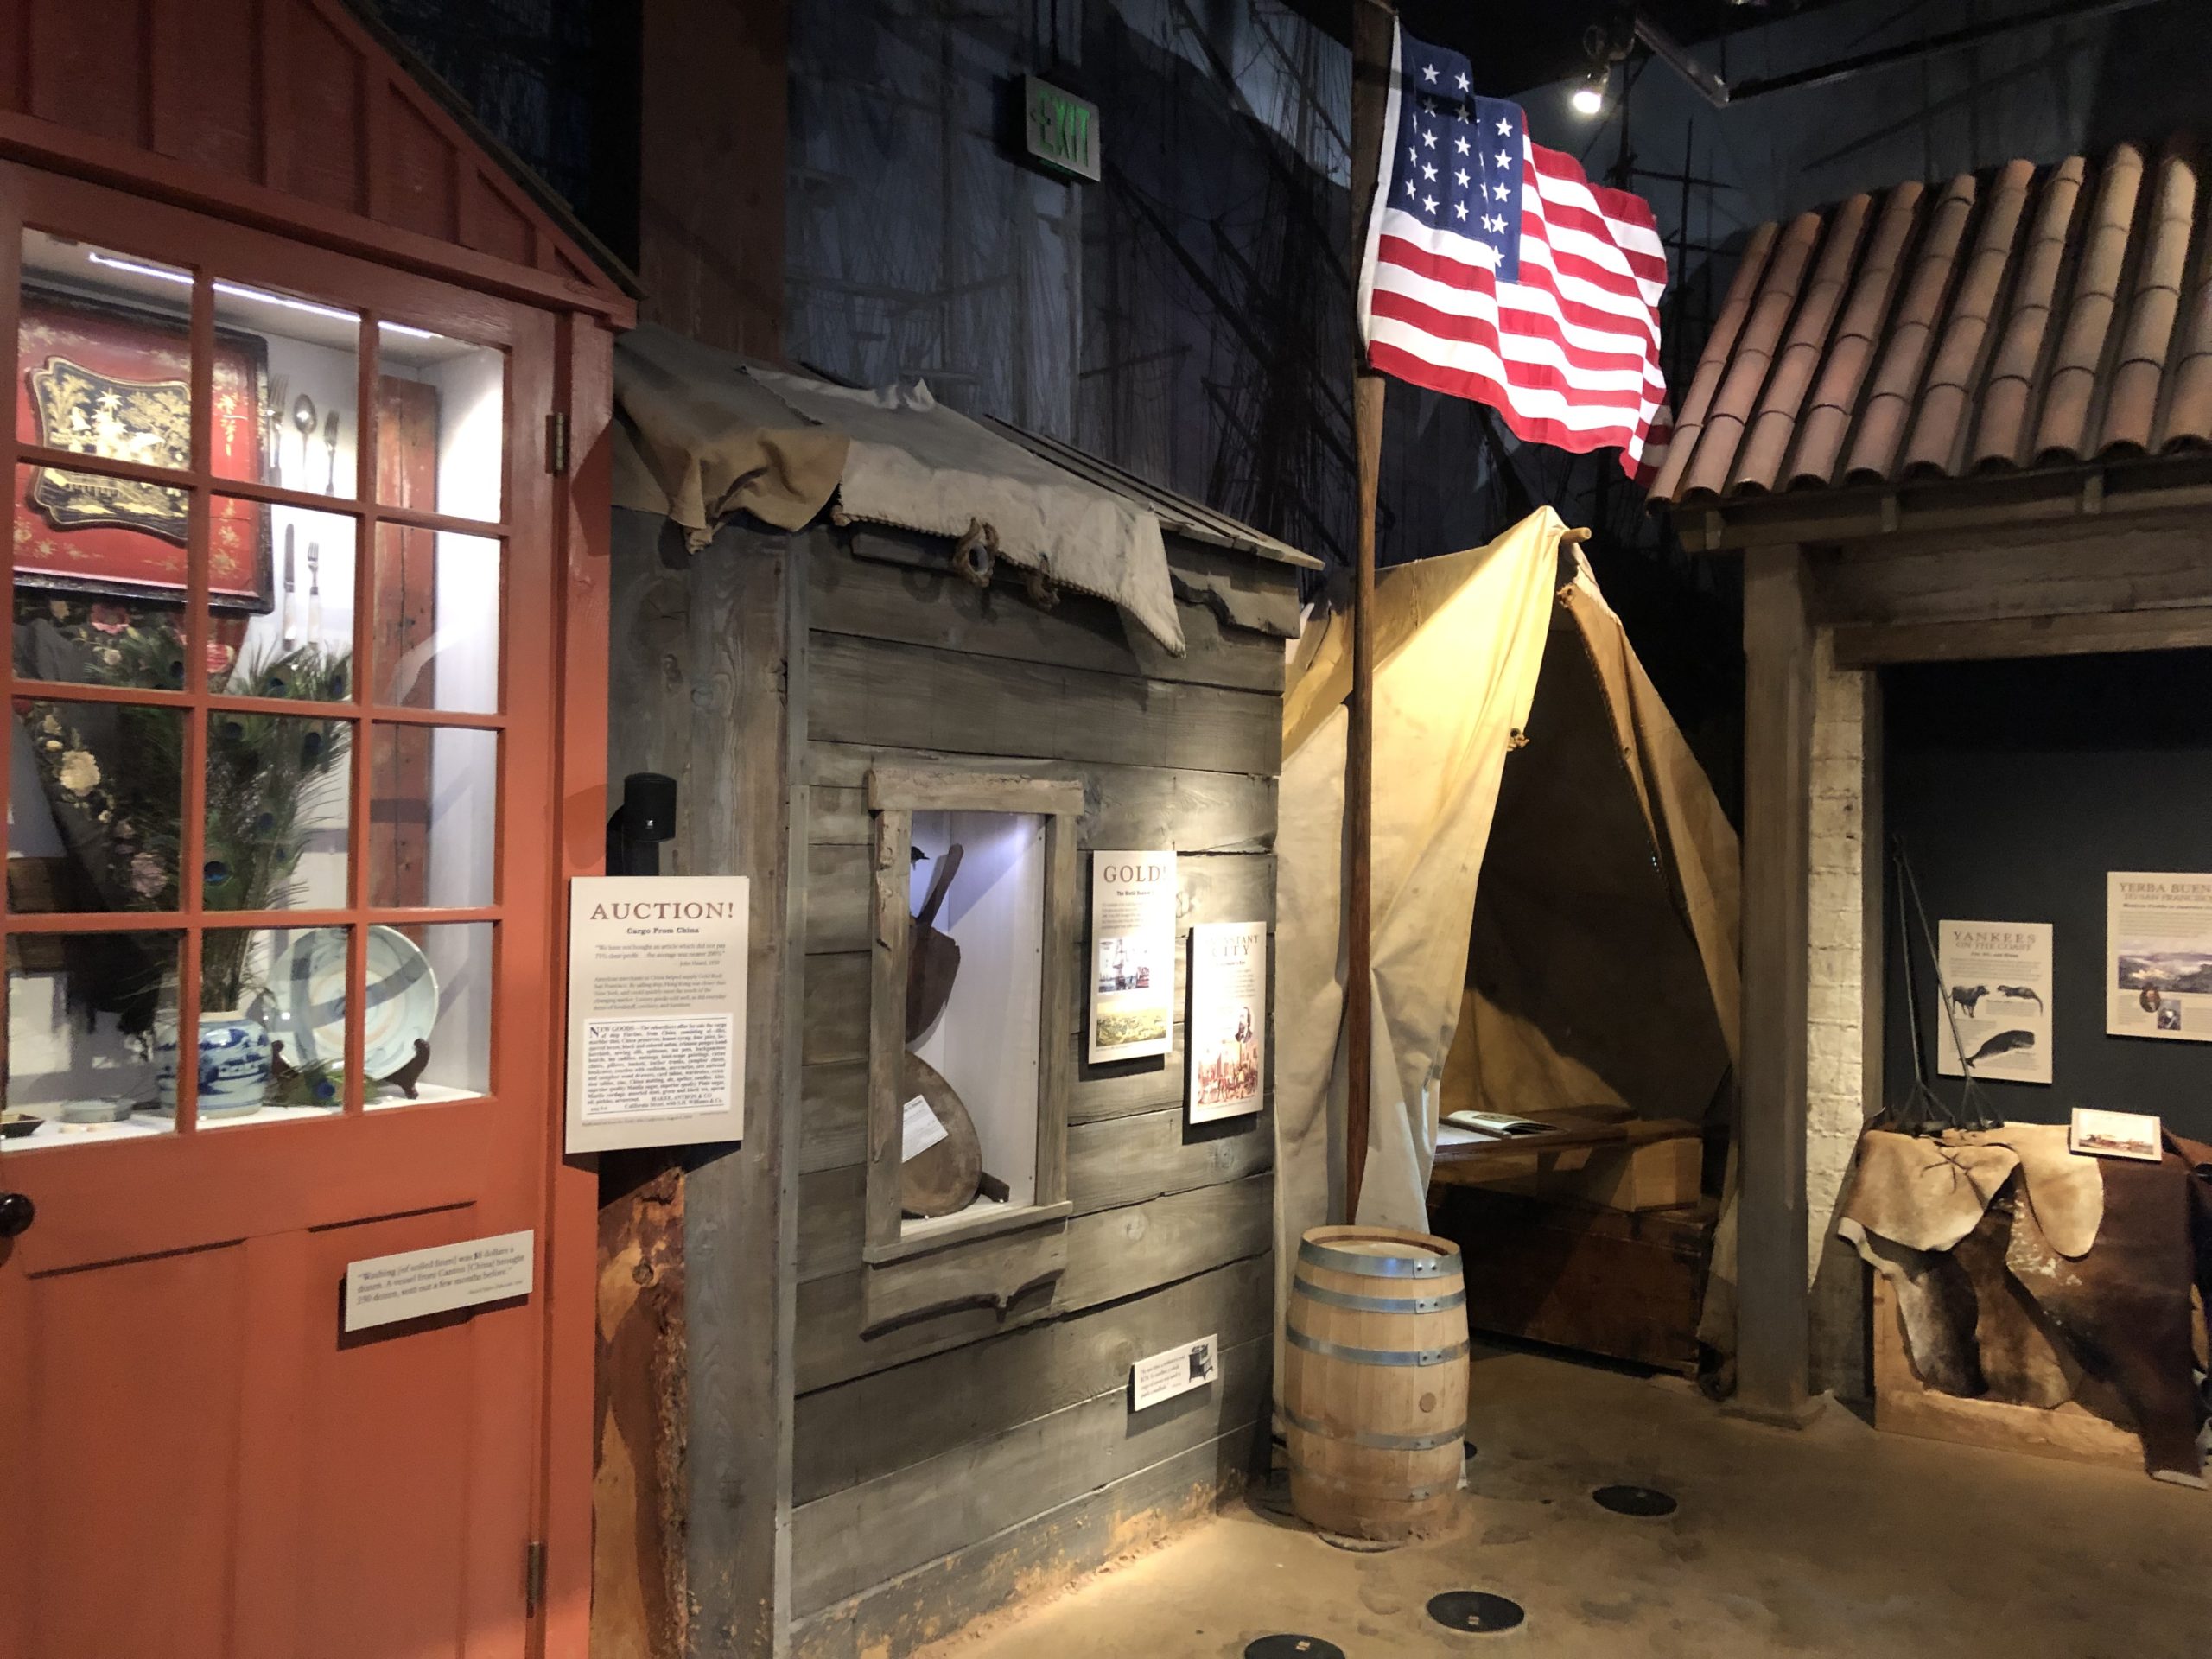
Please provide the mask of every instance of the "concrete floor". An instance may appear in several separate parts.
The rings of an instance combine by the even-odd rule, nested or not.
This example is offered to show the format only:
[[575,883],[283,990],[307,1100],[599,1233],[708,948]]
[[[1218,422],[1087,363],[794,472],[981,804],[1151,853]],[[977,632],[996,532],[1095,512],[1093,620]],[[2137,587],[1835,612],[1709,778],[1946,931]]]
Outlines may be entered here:
[[[1901,1659],[2175,1659],[2212,1655],[2212,1494],[2153,1483],[2146,1477],[1882,1435],[1833,1403],[1809,1428],[1791,1433],[1727,1417],[1677,1382],[1650,1381],[1529,1354],[1479,1356],[1473,1367],[1471,1493],[1465,1516],[1448,1537],[1379,1554],[1334,1548],[1272,1510],[1266,1493],[1051,1602],[1003,1614],[948,1643],[963,1659],[1234,1659],[1255,1637],[1281,1630],[1326,1637],[1352,1659],[1512,1651],[1559,1659],[1717,1659],[1781,1654]],[[1425,1615],[1429,1596],[1458,1587],[1496,1590],[1526,1605],[1526,1624],[1489,1637],[1447,1632]],[[1613,1481],[1656,1485],[1677,1496],[1681,1508],[1665,1520],[1624,1519],[1595,1506],[1590,1490]]]

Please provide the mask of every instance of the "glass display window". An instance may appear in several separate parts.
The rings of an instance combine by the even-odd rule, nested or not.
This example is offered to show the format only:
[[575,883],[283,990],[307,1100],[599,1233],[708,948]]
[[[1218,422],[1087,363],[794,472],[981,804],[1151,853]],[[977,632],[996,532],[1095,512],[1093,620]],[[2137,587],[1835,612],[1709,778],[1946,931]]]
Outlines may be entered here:
[[[194,273],[173,264],[32,228],[22,233],[17,327],[16,431],[20,443],[132,467],[177,471],[191,467],[193,423],[189,336]],[[79,473],[57,468],[42,471],[34,499],[35,508],[63,536],[133,524],[162,528],[172,545],[182,547],[183,505],[170,488],[139,486],[127,476],[99,468]],[[245,341],[219,341],[214,367],[217,392],[247,405],[256,398],[261,366]],[[105,538],[76,536],[95,547]]]
[[499,779],[498,734],[483,729],[379,723],[371,764],[369,901],[381,908],[479,908],[494,901],[494,862]]
[[374,642],[379,676],[376,689],[379,701],[412,709],[487,714],[499,709],[500,691],[501,543],[493,537],[388,522],[379,525],[372,599]]
[[397,322],[386,322],[382,334],[378,401],[378,500],[387,505],[493,524],[504,518],[500,459],[505,446],[506,373],[505,353]]
[[[400,997],[414,997],[421,1012],[410,1018],[397,1008],[389,1016],[372,1007],[366,1021],[371,1043],[387,1046],[370,1056],[370,1071],[378,1079],[367,1103],[372,1110],[468,1098],[490,1090],[496,930],[489,922],[380,926],[369,940],[373,969],[385,951],[404,967],[379,979],[404,978]],[[427,1023],[421,1050],[415,1048],[416,1033]]]
[[906,1052],[912,1062],[902,1104],[902,1237],[918,1237],[947,1217],[1028,1206],[1034,1201],[1040,1046],[1007,1038],[1038,1028],[1042,994],[1046,821],[1036,814],[973,811],[916,811],[911,820],[910,1003]]
[[[467,340],[410,319],[435,316],[435,286],[271,243],[257,269],[236,233],[214,245],[136,251],[48,222],[19,231],[14,360],[11,725],[7,794],[5,1152],[344,1116],[492,1095],[499,1064],[500,889],[513,746],[502,652],[518,607],[543,632],[550,578],[514,592],[513,340]],[[551,690],[522,688],[534,744],[548,726]],[[384,315],[369,295],[415,296]],[[550,561],[542,524],[528,557]],[[472,301],[473,321],[509,315]]]
[[181,709],[131,702],[19,696],[16,702],[9,806],[8,907],[13,913],[110,915],[132,912],[171,912],[179,908],[187,715]]
[[361,318],[357,311],[318,298],[219,275],[211,283],[219,356],[227,342],[252,362],[253,385],[232,388],[219,378],[213,419],[212,459],[217,477],[274,485],[294,493],[347,498],[354,495],[359,434],[359,400]]
[[[201,940],[202,1011],[199,1023],[198,1117],[203,1128],[234,1128],[296,1121],[298,1114],[334,1114],[342,1109],[346,1073],[346,971],[351,930],[341,927],[317,928],[210,928]],[[156,1110],[173,1110],[176,1039],[173,1027],[156,1033],[162,1100]]]
[[223,530],[233,525],[251,542],[261,574],[254,605],[232,607],[211,595],[204,658],[209,690],[219,696],[322,702],[347,702],[356,696],[358,646],[355,625],[359,524],[351,515],[276,503],[240,503],[236,497],[215,495],[210,560],[217,556]]
[[6,1112],[0,1147],[9,1154],[175,1131],[175,1110],[166,1110],[158,1046],[161,1035],[174,1028],[181,939],[178,931],[100,931],[11,937],[7,950]]

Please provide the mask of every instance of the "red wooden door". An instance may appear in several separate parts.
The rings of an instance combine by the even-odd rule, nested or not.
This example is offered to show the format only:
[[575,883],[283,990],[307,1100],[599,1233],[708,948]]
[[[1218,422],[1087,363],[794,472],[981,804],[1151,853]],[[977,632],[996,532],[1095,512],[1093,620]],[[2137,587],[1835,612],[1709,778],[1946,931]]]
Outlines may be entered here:
[[541,414],[551,405],[555,326],[547,315],[33,170],[0,165],[0,353],[12,353],[16,407],[5,437],[14,579],[5,910],[7,1139],[0,1139],[0,1219],[35,1216],[0,1249],[0,1658],[518,1656],[533,1648],[528,1576],[545,1431],[544,1250],[531,1295],[346,1333],[340,1291],[351,1262],[543,1226],[556,1129],[552,1050],[556,592]]

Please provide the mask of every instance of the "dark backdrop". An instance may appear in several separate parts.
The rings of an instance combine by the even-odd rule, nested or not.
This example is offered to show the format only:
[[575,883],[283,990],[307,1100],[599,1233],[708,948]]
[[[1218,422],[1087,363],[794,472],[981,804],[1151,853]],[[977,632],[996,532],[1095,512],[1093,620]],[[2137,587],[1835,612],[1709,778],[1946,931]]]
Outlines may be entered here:
[[[1916,665],[1885,673],[1887,830],[1904,837],[1933,925],[1948,918],[2054,924],[2053,1085],[1982,1082],[2001,1114],[2022,1121],[2063,1122],[2075,1105],[2158,1113],[2179,1134],[2212,1139],[2212,1045],[2104,1034],[2105,873],[2212,870],[2212,652],[2190,652],[1980,664]],[[1913,1075],[1892,890],[1887,920],[1885,1098],[1897,1099]],[[1932,967],[1916,956],[1925,1052],[1932,1068],[1937,990]],[[1960,1080],[1933,1079],[1945,1101],[1956,1100]]]

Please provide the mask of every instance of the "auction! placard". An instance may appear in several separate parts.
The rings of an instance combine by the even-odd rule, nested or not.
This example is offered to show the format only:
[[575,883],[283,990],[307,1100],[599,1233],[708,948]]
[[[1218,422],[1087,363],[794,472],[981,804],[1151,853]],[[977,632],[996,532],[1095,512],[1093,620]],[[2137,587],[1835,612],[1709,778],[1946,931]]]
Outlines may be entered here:
[[1172,1047],[1176,917],[1176,855],[1171,850],[1093,853],[1092,872],[1090,1012],[1088,1058],[1093,1064],[1168,1054]]
[[1260,1112],[1262,1107],[1268,944],[1265,922],[1196,924],[1190,932],[1190,1014],[1186,1033],[1189,1121],[1198,1122]]
[[567,1151],[577,1152],[735,1141],[742,1138],[749,882],[743,877],[590,877],[572,881],[569,925]]

